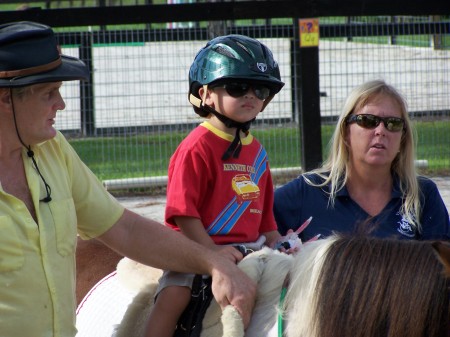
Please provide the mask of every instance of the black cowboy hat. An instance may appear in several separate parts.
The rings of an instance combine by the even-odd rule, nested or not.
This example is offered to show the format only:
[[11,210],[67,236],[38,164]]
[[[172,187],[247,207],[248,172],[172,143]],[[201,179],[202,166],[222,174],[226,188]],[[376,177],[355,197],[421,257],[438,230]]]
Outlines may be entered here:
[[0,25],[0,87],[18,87],[41,83],[77,80],[87,80],[89,75],[88,69],[84,63],[80,59],[60,54],[60,50],[53,30],[48,26],[39,23],[22,21],[24,22],[16,22]]

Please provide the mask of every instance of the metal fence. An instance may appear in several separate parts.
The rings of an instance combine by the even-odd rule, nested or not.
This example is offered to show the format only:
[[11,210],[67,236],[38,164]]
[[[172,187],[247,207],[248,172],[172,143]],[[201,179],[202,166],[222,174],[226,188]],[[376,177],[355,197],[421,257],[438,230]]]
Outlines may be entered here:
[[[201,121],[187,101],[188,71],[196,53],[209,39],[208,28],[196,23],[174,26],[168,22],[166,27],[156,28],[151,26],[114,29],[84,29],[79,32],[59,30],[58,37],[65,54],[82,57],[91,67],[92,79],[87,85],[71,82],[65,83],[62,90],[68,107],[57,118],[56,127],[66,134],[82,158],[111,189],[164,185],[168,159],[183,137]],[[327,153],[326,147],[336,119],[345,98],[353,87],[367,80],[382,78],[399,89],[406,97],[411,115],[417,130],[418,162],[428,175],[450,174],[450,41],[448,17],[413,16],[403,17],[364,16],[360,17],[320,17],[320,41],[317,53],[321,128],[317,134],[310,135],[310,143],[316,142],[323,149],[320,158]],[[258,118],[252,130],[267,149],[276,182],[280,182],[300,173],[305,147],[303,117],[311,112],[302,109],[298,94],[298,86],[307,87],[310,83],[308,76],[298,72],[301,49],[297,45],[298,25],[294,19],[286,19],[277,23],[266,20],[256,20],[252,22],[227,22],[226,32],[243,34],[257,38],[270,48],[280,65],[282,79],[287,84]]]

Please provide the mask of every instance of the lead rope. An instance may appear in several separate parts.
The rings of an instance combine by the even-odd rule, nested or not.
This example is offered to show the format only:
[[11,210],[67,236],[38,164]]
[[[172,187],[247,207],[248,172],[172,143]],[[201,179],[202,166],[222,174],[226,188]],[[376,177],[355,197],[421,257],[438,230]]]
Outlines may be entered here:
[[[283,316],[281,311],[279,310],[278,315],[278,321],[277,319],[278,325],[278,337],[283,337],[284,329],[284,321]],[[287,290],[288,289],[283,287],[280,296],[279,305],[279,309],[281,309],[282,306],[284,302],[287,291]]]
[[285,318],[283,317],[282,308],[283,307],[287,291],[290,280],[290,276],[288,272],[282,286],[279,302],[278,305],[278,315],[277,319],[278,327],[278,337],[282,337],[284,336],[285,328]]

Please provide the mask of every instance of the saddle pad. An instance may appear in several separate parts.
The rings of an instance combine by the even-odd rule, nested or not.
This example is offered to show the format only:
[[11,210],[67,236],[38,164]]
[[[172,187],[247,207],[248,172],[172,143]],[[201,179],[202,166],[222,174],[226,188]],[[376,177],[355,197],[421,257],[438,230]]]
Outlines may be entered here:
[[77,316],[76,326],[78,330],[76,337],[111,337],[116,326],[121,322],[129,304],[137,293],[127,289],[121,285],[118,279],[116,270],[101,280],[91,289],[80,303],[76,312]]

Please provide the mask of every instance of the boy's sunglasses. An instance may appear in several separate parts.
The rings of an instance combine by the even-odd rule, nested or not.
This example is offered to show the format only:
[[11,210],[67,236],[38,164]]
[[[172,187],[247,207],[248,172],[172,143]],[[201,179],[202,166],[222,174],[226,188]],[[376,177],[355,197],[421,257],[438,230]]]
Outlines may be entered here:
[[229,83],[221,84],[213,86],[213,88],[224,88],[229,95],[235,98],[242,97],[252,88],[255,95],[258,99],[263,100],[267,99],[270,95],[270,88],[265,85],[261,84],[250,83],[240,82],[231,82]]
[[382,122],[387,130],[391,132],[398,132],[403,130],[405,123],[404,119],[396,117],[381,117],[370,114],[359,114],[357,115],[350,115],[347,119],[347,124],[355,123],[362,127],[366,129],[373,129],[377,127]]

